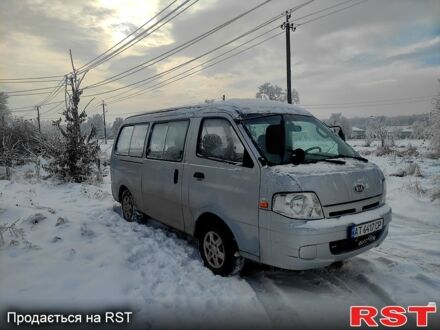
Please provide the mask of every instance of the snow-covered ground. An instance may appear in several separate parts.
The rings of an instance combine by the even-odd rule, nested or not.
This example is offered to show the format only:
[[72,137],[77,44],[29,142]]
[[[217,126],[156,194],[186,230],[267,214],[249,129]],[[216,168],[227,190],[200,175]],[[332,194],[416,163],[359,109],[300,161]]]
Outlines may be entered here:
[[[388,201],[393,209],[393,220],[387,240],[379,247],[345,262],[342,268],[331,267],[317,270],[295,272],[278,270],[253,264],[247,266],[242,277],[221,278],[203,267],[194,243],[150,220],[144,223],[128,223],[121,218],[118,204],[113,201],[110,190],[110,177],[105,175],[103,184],[62,184],[54,180],[37,180],[33,174],[33,165],[26,165],[16,171],[12,181],[0,180],[0,225],[16,223],[13,230],[2,232],[4,241],[0,248],[0,327],[5,320],[5,311],[15,309],[34,309],[97,312],[107,309],[135,312],[135,323],[153,327],[201,327],[208,324],[212,327],[218,327],[247,325],[258,328],[276,327],[281,328],[313,328],[318,324],[338,323],[342,327],[348,327],[349,306],[370,304],[378,307],[391,304],[409,305],[440,301],[440,199],[431,202],[430,193],[440,185],[440,161],[427,159],[421,156],[399,157],[395,155],[377,156],[372,154],[365,156],[380,166],[388,179]],[[419,164],[421,177],[412,175],[402,177],[390,176],[414,163]],[[427,147],[420,141],[402,141],[396,143],[404,148],[411,142],[423,154]],[[355,148],[365,154],[376,148],[363,146],[363,141],[349,141]],[[436,322],[440,321],[437,313]]]

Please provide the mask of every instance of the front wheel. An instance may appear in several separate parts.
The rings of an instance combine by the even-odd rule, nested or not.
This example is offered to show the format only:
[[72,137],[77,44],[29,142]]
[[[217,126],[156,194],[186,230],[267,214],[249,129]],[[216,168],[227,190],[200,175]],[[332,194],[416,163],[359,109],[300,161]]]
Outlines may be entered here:
[[242,268],[244,259],[238,255],[238,248],[231,234],[226,230],[220,226],[213,226],[203,231],[199,241],[199,250],[205,266],[211,270],[215,275],[228,276],[239,272]]

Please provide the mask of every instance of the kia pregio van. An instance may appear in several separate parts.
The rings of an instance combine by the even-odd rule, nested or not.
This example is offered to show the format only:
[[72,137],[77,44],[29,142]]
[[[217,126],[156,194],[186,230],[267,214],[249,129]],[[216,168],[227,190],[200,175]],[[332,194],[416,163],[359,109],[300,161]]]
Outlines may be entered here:
[[379,245],[386,238],[391,218],[391,208],[385,203],[386,187],[384,175],[376,165],[363,158],[326,125],[302,108],[278,102],[258,100],[233,100],[222,102],[175,108],[142,114],[127,118],[121,127],[113,147],[111,162],[112,193],[116,201],[120,201],[123,217],[132,220],[137,211],[196,238],[204,264],[216,274],[228,275],[239,270],[245,258],[292,271],[323,267],[359,254]]

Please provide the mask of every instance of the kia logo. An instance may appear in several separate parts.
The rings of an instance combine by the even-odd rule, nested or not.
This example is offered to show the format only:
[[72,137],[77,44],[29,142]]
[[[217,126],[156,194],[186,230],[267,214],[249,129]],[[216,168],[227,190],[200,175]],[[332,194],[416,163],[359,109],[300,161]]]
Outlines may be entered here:
[[362,193],[365,189],[365,188],[364,184],[360,183],[356,183],[354,186],[354,191],[358,193]]

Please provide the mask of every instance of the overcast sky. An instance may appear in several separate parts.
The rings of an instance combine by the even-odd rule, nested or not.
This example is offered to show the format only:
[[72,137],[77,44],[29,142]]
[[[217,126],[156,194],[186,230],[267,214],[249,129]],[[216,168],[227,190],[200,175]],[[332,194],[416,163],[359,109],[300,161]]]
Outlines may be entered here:
[[[292,35],[292,63],[293,85],[299,92],[301,103],[320,118],[328,118],[332,112],[342,112],[346,117],[427,113],[432,109],[429,96],[436,95],[439,89],[440,67],[440,0],[369,0],[348,9],[300,26]],[[75,64],[78,68],[106,50],[169,4],[173,0],[1,0],[0,8],[0,79],[62,75],[71,71],[68,53],[72,48]],[[259,85],[269,81],[285,88],[285,35],[281,35],[252,49],[190,77],[130,99],[113,103],[111,97],[128,89],[97,96],[87,112],[91,114],[101,111],[95,104],[106,99],[109,120],[134,112],[202,102],[206,99],[220,99],[223,94],[228,98],[254,98]],[[189,9],[131,48],[89,72],[83,82],[85,87],[146,61],[208,30],[259,4],[264,0],[200,0]],[[86,88],[81,103],[83,107],[90,99],[87,95],[112,90],[154,75],[189,60],[230,40],[280,13],[305,1],[289,0],[272,0],[267,4],[202,41],[155,65],[123,79],[97,88]],[[282,23],[282,18],[274,23],[243,39],[162,78],[168,79]],[[335,4],[341,1],[316,0],[293,14],[292,20],[301,23],[319,15],[299,19],[305,15]],[[10,109],[36,104],[44,99],[45,95],[9,97]],[[56,82],[35,84],[0,84],[0,91],[11,91],[54,86]],[[58,108],[42,116],[48,119],[56,118]],[[20,112],[27,119],[35,113]],[[62,92],[52,102],[64,99]],[[179,0],[170,8],[175,8],[185,0]],[[52,107],[48,105],[42,108],[43,113]],[[159,83],[155,80],[143,88]],[[372,107],[370,103],[358,103],[377,101]]]

